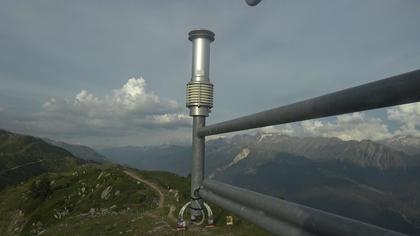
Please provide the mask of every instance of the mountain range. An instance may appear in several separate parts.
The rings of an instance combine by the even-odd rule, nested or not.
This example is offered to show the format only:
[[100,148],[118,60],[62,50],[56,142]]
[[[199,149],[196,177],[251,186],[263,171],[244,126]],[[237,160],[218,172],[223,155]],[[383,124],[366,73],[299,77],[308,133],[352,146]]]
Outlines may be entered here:
[[[309,137],[295,137],[277,134],[258,133],[237,135],[230,138],[221,138],[208,141],[206,145],[206,173],[207,177],[274,196],[412,235],[420,235],[420,170],[418,146],[418,138],[411,136],[400,136],[378,141],[365,140],[359,141],[345,141],[335,138]],[[75,226],[82,228],[78,233],[87,232],[95,220],[105,223],[108,219],[122,223],[121,227],[111,227],[110,231],[124,229],[124,224],[112,217],[127,218],[131,214],[118,206],[137,204],[118,197],[99,208],[93,207],[95,214],[86,212],[101,201],[102,193],[113,190],[114,195],[126,188],[126,199],[131,199],[133,185],[124,173],[128,167],[99,162],[109,161],[142,169],[141,175],[146,176],[161,186],[171,199],[174,197],[170,189],[175,188],[182,197],[182,203],[188,199],[188,179],[164,172],[149,172],[145,170],[165,170],[181,174],[185,176],[189,174],[191,159],[191,148],[186,146],[167,145],[152,147],[125,147],[100,150],[100,155],[87,146],[74,145],[8,132],[1,129],[0,134],[0,203],[0,211],[4,213],[4,217],[0,217],[0,232],[12,235],[20,235],[9,232],[14,227],[20,232],[40,232],[46,230],[52,234],[60,233],[70,234]],[[156,196],[151,192],[143,196],[149,207],[144,211],[149,212],[155,208],[150,207]],[[33,189],[39,189],[46,177],[50,183],[51,190],[44,190],[33,193]],[[97,185],[103,171],[117,177],[108,179],[101,185]],[[244,229],[255,231],[260,235],[266,234],[244,224],[236,230],[241,233]],[[171,232],[170,223],[165,223],[165,232]],[[44,201],[33,196],[47,196]],[[8,203],[10,199],[19,199],[16,203]],[[82,208],[74,208],[74,203],[81,204]],[[70,204],[64,209],[60,208],[60,204]],[[58,219],[60,213],[70,216]],[[92,221],[86,221],[85,216],[93,217]],[[96,211],[106,211],[104,216]],[[176,202],[176,208],[180,207],[181,202]],[[66,198],[78,195],[72,200]],[[91,193],[87,194],[86,189],[91,189]],[[80,223],[71,220],[80,219]],[[165,213],[158,209],[159,214]]]
[[0,130],[0,189],[1,189],[7,186],[16,184],[29,178],[46,172],[52,172],[67,171],[77,166],[77,165],[85,162],[84,160],[74,157],[71,153],[64,149],[50,145],[42,139],[37,137],[21,135],[9,132],[4,130]]
[[[311,137],[294,137],[286,135],[265,133],[235,135],[231,138],[221,138],[208,141],[206,145],[206,163],[205,168],[207,176],[235,185],[335,213],[406,233],[420,235],[420,160],[417,138],[412,136],[401,136],[379,141],[364,140],[360,141],[344,141],[337,138]],[[141,169],[162,169],[184,175],[188,175],[191,161],[191,147],[165,145],[161,147],[125,147],[100,150],[102,154],[112,161],[129,165]]]
[[[270,153],[287,153],[304,157],[311,160],[323,162],[334,161],[346,163],[352,163],[361,167],[370,167],[381,170],[394,169],[401,169],[420,165],[420,138],[412,136],[397,136],[393,138],[377,141],[366,140],[358,141],[344,141],[337,138],[313,137],[295,137],[284,135],[265,133],[258,133],[255,135],[245,134],[235,136],[231,138],[222,138],[211,140],[206,143],[206,170],[208,174],[212,174],[217,169],[229,164],[240,151],[242,147],[263,151],[268,154],[259,156],[260,162],[265,160],[270,157]],[[97,150],[110,161],[129,165],[137,168],[151,170],[167,170],[182,175],[189,175],[191,159],[191,146],[163,145],[161,146],[138,147],[134,146],[118,147]],[[222,154],[217,157],[212,156]]]
[[104,163],[109,161],[102,155],[101,155],[91,148],[87,146],[76,144],[70,144],[65,142],[52,140],[47,138],[43,138],[44,141],[51,145],[59,147],[64,149],[68,151],[73,155],[78,158],[82,159],[86,161],[91,161],[99,163]]
[[401,151],[410,155],[420,155],[420,137],[416,137],[411,135],[398,135],[391,138],[380,140],[379,143],[383,144],[397,150]]
[[[190,179],[167,172],[157,171],[140,171],[119,165],[89,161],[76,157],[70,152],[60,147],[52,145],[40,138],[0,130],[0,212],[0,235],[122,235],[172,235],[177,234],[176,224],[177,220],[176,215],[178,211],[189,199],[189,187]],[[235,226],[226,226],[226,216],[231,214],[213,205],[214,221],[217,227],[209,228],[191,225],[182,235],[269,235],[267,232],[239,218],[235,218]],[[65,148],[70,146],[59,144]]]

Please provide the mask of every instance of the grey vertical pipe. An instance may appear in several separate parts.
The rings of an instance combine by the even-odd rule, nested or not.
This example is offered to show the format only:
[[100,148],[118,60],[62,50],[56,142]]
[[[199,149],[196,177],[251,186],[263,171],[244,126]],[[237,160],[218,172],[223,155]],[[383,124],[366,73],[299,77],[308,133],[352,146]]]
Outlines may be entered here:
[[197,135],[198,129],[204,127],[205,123],[205,118],[209,113],[212,106],[212,92],[213,85],[210,84],[209,74],[210,54],[210,44],[214,39],[214,33],[208,30],[200,29],[189,32],[189,40],[193,42],[192,61],[192,75],[190,83],[187,86],[187,105],[190,109],[190,114],[193,118],[192,147],[192,160],[191,183],[191,196],[192,200],[191,205],[191,217],[192,219],[201,214],[201,210],[195,210],[203,207],[202,200],[196,201],[195,190],[201,186],[203,180],[204,174],[205,137],[201,137]]
[[[197,130],[205,125],[205,116],[194,116],[193,119],[192,147],[192,161],[191,184],[191,198],[193,199],[197,197],[194,192],[198,187],[202,185],[202,183],[204,176],[204,166],[205,144],[205,137],[197,136]],[[193,210],[202,207],[202,201],[199,201],[198,205],[196,201],[192,201],[191,206],[191,216],[197,216],[201,214],[199,210]]]

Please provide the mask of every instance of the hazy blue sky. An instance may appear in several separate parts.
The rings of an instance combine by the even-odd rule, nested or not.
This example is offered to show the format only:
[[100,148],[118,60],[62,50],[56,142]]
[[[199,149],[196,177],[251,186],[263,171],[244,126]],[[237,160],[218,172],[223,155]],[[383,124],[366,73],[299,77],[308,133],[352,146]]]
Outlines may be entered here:
[[[190,120],[184,107],[185,86],[190,78],[191,56],[191,44],[187,38],[188,31],[197,28],[206,28],[215,32],[216,39],[211,48],[211,79],[215,86],[215,107],[207,122],[213,123],[368,82],[420,68],[420,0],[264,0],[256,7],[248,7],[243,0],[220,1],[57,1],[10,1],[0,0],[0,128],[76,143],[111,146],[126,145],[149,145],[165,143],[188,143],[190,138]],[[297,135],[312,135],[335,136],[345,139],[382,138],[397,134],[409,134],[420,135],[420,104],[406,106],[295,124],[266,128],[266,132],[281,132]]]

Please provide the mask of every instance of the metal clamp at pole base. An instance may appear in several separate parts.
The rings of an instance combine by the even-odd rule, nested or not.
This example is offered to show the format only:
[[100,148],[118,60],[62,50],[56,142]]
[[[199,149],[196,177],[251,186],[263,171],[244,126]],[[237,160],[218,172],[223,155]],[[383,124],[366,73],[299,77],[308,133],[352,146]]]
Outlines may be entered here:
[[[188,223],[184,218],[184,213],[187,208],[191,205],[192,201],[189,201],[182,207],[179,213],[177,223],[177,230],[184,230],[188,227]],[[206,227],[214,227],[214,222],[213,213],[210,206],[207,203],[203,202],[203,205],[206,211],[207,215],[207,223]],[[202,214],[202,218],[201,221],[198,222],[192,221],[191,222],[196,225],[200,225],[204,223],[206,216],[204,209],[201,209]]]

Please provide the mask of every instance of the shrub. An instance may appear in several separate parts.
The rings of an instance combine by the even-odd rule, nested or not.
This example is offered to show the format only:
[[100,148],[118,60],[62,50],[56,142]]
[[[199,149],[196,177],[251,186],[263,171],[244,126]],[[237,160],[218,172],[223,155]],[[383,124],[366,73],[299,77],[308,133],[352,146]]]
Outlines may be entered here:
[[35,199],[39,199],[43,201],[50,195],[51,195],[53,191],[50,184],[51,181],[50,180],[48,177],[44,177],[40,180],[36,180],[33,182],[32,183],[30,187],[30,193],[31,197]]

